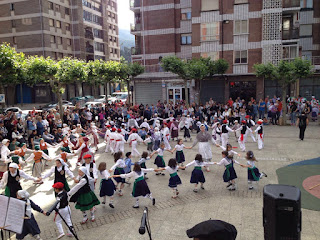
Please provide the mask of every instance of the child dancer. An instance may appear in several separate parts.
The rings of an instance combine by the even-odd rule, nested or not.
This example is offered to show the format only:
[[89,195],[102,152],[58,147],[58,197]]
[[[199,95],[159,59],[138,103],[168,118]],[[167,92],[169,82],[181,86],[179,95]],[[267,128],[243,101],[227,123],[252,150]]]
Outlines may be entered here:
[[246,155],[247,163],[247,165],[240,164],[241,167],[248,168],[248,188],[249,190],[253,190],[254,189],[253,184],[253,182],[258,182],[263,176],[267,177],[267,175],[263,172],[260,173],[258,168],[255,167],[255,162],[257,162],[257,161],[252,151],[248,151]]
[[163,137],[163,141],[165,145],[165,149],[167,150],[171,150],[171,147],[169,142],[170,140],[170,129],[169,131],[168,125],[167,123],[163,123],[163,127],[162,131]]
[[69,169],[63,159],[59,158],[55,160],[56,166],[52,166],[50,170],[46,173],[44,175],[41,179],[43,180],[44,179],[50,177],[53,173],[54,175],[54,183],[60,182],[64,184],[64,189],[68,192],[70,189],[68,183],[66,179],[66,174],[70,177],[68,178],[74,179],[76,182],[76,177],[75,179],[74,175]]
[[91,216],[91,221],[93,222],[95,221],[94,210],[94,206],[99,205],[100,203],[95,194],[91,190],[89,185],[89,181],[90,177],[88,175],[87,169],[84,167],[80,167],[78,171],[79,176],[79,181],[68,193],[68,197],[70,198],[70,202],[74,202],[76,203],[75,208],[81,210],[83,213],[83,219],[81,223],[81,224],[85,224],[88,220],[88,218],[86,212],[88,210],[90,210]]
[[110,174],[107,170],[106,172],[106,164],[105,162],[101,162],[98,167],[99,172],[101,177],[100,188],[100,192],[99,196],[104,198],[103,199],[102,204],[105,204],[106,202],[106,197],[107,195],[110,199],[109,203],[109,207],[114,208],[113,201],[113,196],[116,189],[115,185],[112,179],[111,178]]
[[148,186],[144,178],[144,174],[147,172],[151,172],[155,170],[151,168],[149,169],[141,169],[140,164],[136,163],[135,162],[133,170],[131,173],[127,174],[114,175],[113,177],[115,178],[122,177],[120,178],[134,177],[135,180],[132,193],[132,196],[136,198],[136,202],[133,208],[139,208],[139,197],[141,196],[146,197],[152,200],[152,204],[155,205],[155,198],[153,198]]
[[228,155],[228,151],[223,151],[222,154],[223,159],[219,162],[214,164],[220,165],[224,165],[225,166],[225,170],[223,176],[223,178],[224,182],[228,182],[227,189],[231,191],[237,190],[236,189],[236,185],[235,180],[237,177],[234,167],[234,163],[236,163],[240,165],[240,163],[235,160],[234,160],[229,156]]
[[67,165],[70,169],[71,165],[71,164],[68,160],[69,157],[75,156],[75,154],[68,153],[66,148],[62,147],[60,149],[60,154],[55,158],[52,160],[56,160],[60,158],[64,160],[65,164],[67,164]]
[[73,145],[70,141],[69,142],[68,136],[64,135],[60,144],[61,147],[65,148],[65,152],[70,153],[71,153],[70,148],[71,147],[72,149]]
[[162,168],[155,170],[156,172],[159,171],[167,170],[168,171],[170,175],[169,184],[168,186],[173,189],[173,194],[172,198],[174,199],[177,198],[177,197],[179,193],[177,186],[181,184],[182,184],[181,180],[177,173],[177,170],[180,169],[185,169],[185,167],[183,167],[177,166],[177,162],[176,159],[172,158],[171,158],[168,163],[168,166],[164,168]]
[[201,186],[201,189],[205,190],[204,189],[203,185],[205,182],[205,178],[202,169],[202,167],[204,167],[208,165],[212,165],[215,163],[211,162],[203,162],[203,159],[201,154],[197,154],[195,157],[195,160],[187,164],[185,168],[192,166],[194,166],[194,171],[193,169],[190,181],[191,184],[195,184],[195,187],[193,191],[196,193],[198,192],[198,188],[197,187],[200,181]]
[[155,127],[154,130],[155,130],[154,135],[154,146],[153,150],[158,150],[160,146],[162,135],[161,137],[161,132],[160,132],[158,127]]
[[152,153],[153,149],[153,144],[151,136],[150,137],[149,132],[146,136],[145,140],[144,141],[145,144],[147,144],[147,151],[150,153]]
[[249,127],[248,129],[246,123],[247,124],[245,120],[244,119],[241,123],[241,127],[235,131],[240,131],[240,136],[238,140],[239,146],[242,152],[245,152],[246,148],[245,143],[245,135],[247,131],[248,130],[248,131],[252,131]]
[[[125,166],[124,170],[126,174],[131,172],[131,169],[133,164],[131,158],[131,152],[127,152],[126,155],[125,162],[126,168]],[[132,184],[129,181],[130,177],[125,183],[128,184]]]
[[115,133],[115,141],[116,145],[115,148],[115,152],[120,152],[118,151],[124,152],[124,143],[126,142],[124,137],[121,132],[123,131],[119,128],[118,130],[117,128],[117,133]]
[[[69,227],[73,228],[71,218],[71,211],[69,205],[67,192],[65,191],[65,187],[63,183],[61,182],[56,182],[53,186],[56,197],[56,200],[59,200],[59,202],[56,208],[57,208],[60,214],[55,216],[54,220],[58,229],[59,233],[58,239],[62,238],[65,235],[62,224],[63,220],[60,216],[61,215]],[[73,234],[71,233],[69,229],[68,230],[67,237],[73,237]]]
[[[153,152],[150,156],[151,159],[152,157],[155,153],[158,153],[157,157],[155,159],[154,164],[158,165],[157,166],[157,168],[164,168],[165,166],[165,162],[163,157],[164,153],[165,150],[168,151],[170,150],[166,150],[165,148],[165,144],[163,142],[160,144],[160,148]],[[163,175],[163,176],[166,174],[161,171],[160,171],[155,174],[157,175]]]
[[[83,157],[85,161],[86,162],[81,165],[84,167],[86,167],[88,173],[91,178],[89,182],[90,187],[93,192],[94,190],[94,188],[98,178],[98,173],[96,165],[92,160],[92,156],[89,154],[87,154]],[[92,182],[91,180],[92,178]]]
[[[109,171],[110,174],[113,170],[114,171],[114,175],[118,175],[123,174],[125,173],[124,168],[126,167],[125,162],[122,158],[123,158],[123,153],[121,152],[116,152],[114,155],[114,160],[115,164],[113,165]],[[123,196],[122,190],[124,187],[125,179],[124,179],[120,177],[116,177],[114,178],[117,183],[116,187],[117,187],[119,196]],[[118,189],[118,185],[120,184],[120,186]]]
[[[48,146],[52,147],[53,146],[45,142],[43,138],[40,138],[40,146],[39,144],[41,151],[42,151],[47,155],[49,156]],[[44,166],[48,166],[47,161],[48,160],[44,160]]]
[[33,161],[34,161],[33,166],[32,173],[34,177],[36,177],[40,178],[43,171],[43,166],[42,159],[51,160],[49,156],[42,151],[40,150],[40,146],[38,145],[35,146],[35,151],[30,155],[28,159],[26,159],[26,162]]
[[183,144],[183,140],[182,139],[178,139],[177,141],[177,145],[169,152],[174,153],[172,152],[176,151],[176,158],[175,158],[178,164],[182,167],[184,166],[183,163],[184,161],[185,163],[185,157],[183,151],[184,148],[189,149],[191,149],[191,147],[187,147]]
[[16,196],[17,198],[26,202],[25,216],[23,226],[22,233],[20,234],[16,234],[16,239],[18,240],[22,240],[23,238],[29,234],[31,234],[35,239],[40,240],[41,240],[40,235],[40,230],[32,212],[32,209],[46,215],[46,212],[45,212],[37,205],[31,200],[29,199],[30,195],[27,191],[23,190],[19,190]]
[[238,155],[240,157],[241,155],[235,151],[234,151],[232,146],[231,144],[227,144],[227,147],[226,148],[222,146],[221,146],[218,144],[216,144],[216,146],[221,148],[223,151],[228,151],[228,156],[232,157],[233,159],[234,155]]
[[137,151],[137,146],[138,142],[143,142],[143,141],[139,135],[138,136],[137,131],[134,127],[132,130],[132,132],[129,137],[127,141],[132,147],[132,155],[133,157],[140,156],[140,154],[138,150]]
[[259,150],[263,149],[264,145],[264,141],[263,140],[264,136],[263,125],[262,127],[263,121],[264,120],[259,119],[257,123],[258,125],[258,126],[255,131],[256,134],[257,132],[258,136],[257,135],[258,148]]

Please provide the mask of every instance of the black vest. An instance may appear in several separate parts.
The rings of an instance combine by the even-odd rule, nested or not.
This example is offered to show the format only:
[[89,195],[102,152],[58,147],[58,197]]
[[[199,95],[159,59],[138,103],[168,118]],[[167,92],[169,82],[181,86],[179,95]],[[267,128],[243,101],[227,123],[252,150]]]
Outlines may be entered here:
[[20,180],[20,176],[19,171],[17,168],[17,173],[15,177],[11,176],[11,174],[9,170],[8,173],[8,177],[7,186],[9,187],[10,191],[10,197],[16,198],[17,191],[22,190],[22,188],[19,181]]
[[251,120],[247,120],[247,127],[250,128],[251,128],[252,125]]
[[258,134],[263,134],[263,128],[262,125],[258,131]]
[[225,123],[223,126],[222,124],[222,133],[228,133],[227,126]]
[[243,125],[241,130],[241,134],[245,134],[247,129],[247,126],[245,125]]
[[86,184],[83,186],[71,197],[70,202],[77,202],[77,200],[79,196],[79,195],[87,193],[91,191],[89,184],[89,181],[87,176],[86,174],[83,178],[86,180]]
[[65,191],[63,191],[56,196],[59,197],[60,199],[60,204],[59,209],[62,209],[68,206],[68,199],[67,192]]
[[[92,178],[94,178],[93,171],[93,162],[90,162],[90,166],[89,171],[91,179]],[[86,163],[85,163],[81,166],[86,167]]]
[[55,169],[55,176],[54,183],[60,182],[64,184],[65,184],[66,180],[65,173],[65,168],[66,167],[62,166],[62,170],[59,172],[56,166]]

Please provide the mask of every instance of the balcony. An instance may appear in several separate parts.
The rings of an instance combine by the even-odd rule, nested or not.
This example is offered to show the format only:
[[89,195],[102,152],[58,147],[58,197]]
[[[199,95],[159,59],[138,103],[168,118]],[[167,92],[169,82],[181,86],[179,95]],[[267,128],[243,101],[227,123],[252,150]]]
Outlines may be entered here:
[[316,70],[320,70],[320,56],[314,56],[310,59],[312,60],[312,66],[313,64]]
[[144,66],[145,68],[145,72],[148,73],[160,72],[164,72],[164,71],[161,65],[160,64],[156,64],[154,65],[148,65]]
[[85,31],[85,38],[93,40],[94,38],[92,31],[86,30]]
[[135,12],[139,12],[140,10],[141,4],[141,0],[129,0],[130,8],[131,11]]
[[287,40],[298,39],[300,38],[299,33],[299,29],[297,28],[293,29],[285,30],[282,30],[282,40]]
[[141,49],[139,48],[132,47],[131,50],[131,55],[141,55],[142,53]]
[[141,24],[139,23],[135,24],[130,24],[130,30],[131,34],[135,35],[139,35],[139,33],[141,30]]
[[283,8],[300,8],[300,0],[283,0]]
[[86,52],[89,53],[94,53],[94,47],[90,44],[87,42],[86,45]]

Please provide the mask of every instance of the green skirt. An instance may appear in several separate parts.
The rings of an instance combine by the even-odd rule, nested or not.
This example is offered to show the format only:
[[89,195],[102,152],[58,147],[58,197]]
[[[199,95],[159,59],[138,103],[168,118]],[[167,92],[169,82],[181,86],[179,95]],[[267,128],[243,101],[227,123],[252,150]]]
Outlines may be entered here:
[[49,152],[48,149],[44,149],[46,150],[42,150],[43,152],[49,156]]
[[82,194],[79,195],[76,203],[75,208],[80,210],[83,211],[89,210],[91,209],[95,206],[100,204],[100,202],[94,193],[95,192],[90,191],[90,192]]

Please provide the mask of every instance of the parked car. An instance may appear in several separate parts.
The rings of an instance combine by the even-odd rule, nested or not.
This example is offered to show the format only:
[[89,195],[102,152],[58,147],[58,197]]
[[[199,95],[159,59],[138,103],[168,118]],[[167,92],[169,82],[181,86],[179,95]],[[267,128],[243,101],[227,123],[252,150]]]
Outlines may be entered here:
[[113,103],[117,101],[115,100],[120,100],[122,103],[126,103],[128,97],[128,93],[126,92],[116,92],[112,93],[112,94],[110,98],[108,98],[108,101],[111,101]]
[[90,109],[93,108],[98,108],[100,104],[104,105],[104,103],[100,102],[93,101],[91,102],[86,102],[84,105],[85,107]]
[[[40,109],[47,111],[53,109],[54,109],[60,104],[56,103],[51,103],[47,104]],[[62,106],[64,109],[68,107],[74,107],[72,103],[72,102],[67,101],[65,100],[62,101]]]
[[[20,118],[25,119],[31,110],[22,110],[18,107],[8,107],[10,108],[6,108],[4,111],[5,115],[8,111],[11,111],[15,113],[15,115],[19,115],[20,111],[22,113],[20,117]],[[38,112],[42,112],[42,110],[35,110]]]

